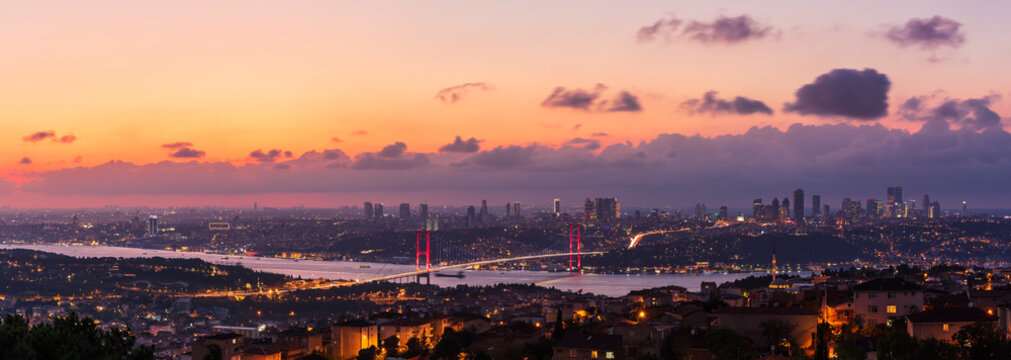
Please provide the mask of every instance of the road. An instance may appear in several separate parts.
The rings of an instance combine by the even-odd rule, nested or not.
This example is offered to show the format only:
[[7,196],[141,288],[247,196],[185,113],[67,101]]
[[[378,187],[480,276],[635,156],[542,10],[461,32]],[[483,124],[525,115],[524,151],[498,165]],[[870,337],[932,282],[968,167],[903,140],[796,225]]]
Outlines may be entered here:
[[398,278],[414,276],[421,274],[435,272],[452,269],[485,265],[497,263],[521,261],[554,257],[563,257],[577,255],[591,256],[592,255],[601,255],[605,252],[583,252],[581,253],[569,253],[551,254],[531,255],[508,258],[489,260],[435,267],[430,270],[423,270],[397,274],[383,276],[364,280],[343,282],[329,282],[322,284],[294,289],[273,289],[253,291],[225,291],[180,295],[177,297],[197,297],[201,298],[214,297],[240,297],[262,295],[281,294],[301,290],[308,290],[327,289],[335,287],[389,280]]

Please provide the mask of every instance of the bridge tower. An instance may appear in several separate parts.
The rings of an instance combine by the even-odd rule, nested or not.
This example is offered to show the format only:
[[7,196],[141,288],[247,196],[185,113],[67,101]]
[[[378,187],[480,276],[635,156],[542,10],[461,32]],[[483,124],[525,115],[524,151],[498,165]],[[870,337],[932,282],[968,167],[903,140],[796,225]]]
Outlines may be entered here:
[[[421,277],[425,277],[430,284],[430,280],[431,262],[430,264],[431,246],[430,231],[417,231],[416,236],[416,269],[419,273],[416,280],[420,283]],[[425,273],[420,273],[422,270],[421,263],[421,257],[424,253],[425,261]],[[422,251],[421,242],[422,234],[423,234],[426,242],[424,249]]]
[[[569,227],[569,253],[575,253],[575,255],[569,255],[568,271],[581,270],[581,235],[582,223],[571,223]],[[576,267],[573,267],[573,261],[575,257]]]

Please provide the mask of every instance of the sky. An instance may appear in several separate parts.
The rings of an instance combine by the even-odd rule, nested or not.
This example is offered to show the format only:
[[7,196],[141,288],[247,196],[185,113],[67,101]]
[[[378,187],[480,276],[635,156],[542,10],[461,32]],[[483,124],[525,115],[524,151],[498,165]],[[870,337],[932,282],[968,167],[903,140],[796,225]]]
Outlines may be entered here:
[[964,200],[976,208],[1011,208],[1011,136],[1008,131],[1011,44],[1004,39],[1011,26],[1004,18],[1011,4],[992,1],[855,1],[834,3],[782,1],[505,1],[170,1],[39,1],[0,3],[0,114],[0,205],[15,207],[168,206],[337,206],[372,201],[457,205],[514,201],[541,205],[558,196],[571,205],[586,197],[615,196],[629,206],[685,207],[696,202],[746,208],[754,198],[785,197],[800,187],[836,208],[843,197],[883,199],[886,186],[903,185],[907,197],[918,199],[926,192],[949,208]]

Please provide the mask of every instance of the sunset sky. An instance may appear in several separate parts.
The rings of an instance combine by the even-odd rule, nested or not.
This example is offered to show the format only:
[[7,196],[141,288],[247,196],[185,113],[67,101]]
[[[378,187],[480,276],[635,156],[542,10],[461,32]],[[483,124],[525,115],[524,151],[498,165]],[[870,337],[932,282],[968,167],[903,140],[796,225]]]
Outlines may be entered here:
[[698,202],[744,208],[755,198],[785,197],[798,186],[836,208],[842,196],[883,198],[886,185],[903,185],[907,197],[918,199],[926,192],[949,208],[964,200],[979,208],[1011,208],[1011,143],[1007,115],[1011,113],[1010,4],[993,1],[889,1],[809,2],[787,1],[186,1],[35,1],[0,3],[0,135],[1,204],[14,207],[161,206],[212,205],[237,206],[336,206],[369,200],[391,204],[403,201],[453,205],[513,201],[546,203],[556,196],[573,205],[585,197],[616,196],[626,205],[682,207]]

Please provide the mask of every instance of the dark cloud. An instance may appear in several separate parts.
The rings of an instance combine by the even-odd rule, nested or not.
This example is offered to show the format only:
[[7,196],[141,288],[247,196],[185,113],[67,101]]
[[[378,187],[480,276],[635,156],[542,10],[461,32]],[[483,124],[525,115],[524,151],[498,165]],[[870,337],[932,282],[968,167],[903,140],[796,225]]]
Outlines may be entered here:
[[349,157],[346,153],[341,150],[337,149],[327,149],[323,151],[324,159],[330,160],[334,160],[349,159]]
[[285,151],[277,149],[272,149],[266,152],[258,149],[250,153],[249,157],[256,161],[263,163],[264,162],[273,162],[278,159],[285,158],[290,158],[293,154],[289,151]]
[[481,152],[474,155],[469,159],[467,163],[488,167],[504,168],[521,166],[529,163],[532,161],[535,148],[512,145],[507,147],[500,146],[490,150]]
[[568,145],[578,146],[588,150],[596,150],[600,148],[601,144],[599,140],[595,139],[591,139],[581,138],[577,137],[570,140],[565,143]]
[[35,143],[46,139],[56,137],[55,131],[50,130],[45,131],[39,131],[29,135],[22,137],[23,141]]
[[460,136],[456,136],[454,141],[439,148],[439,152],[462,153],[470,153],[477,152],[480,148],[479,144],[481,141],[473,137],[466,140],[463,140]]
[[659,19],[654,24],[640,28],[637,32],[637,40],[640,42],[650,42],[661,38],[667,40],[669,40],[674,37],[683,21],[672,16]]
[[830,116],[835,116],[861,120],[873,120],[887,115],[888,111],[887,95],[891,85],[887,76],[872,69],[857,70],[853,69],[834,69],[828,73],[821,75],[812,83],[802,86],[796,93],[796,101],[785,105],[784,111],[793,112],[805,115]]
[[595,88],[589,91],[581,89],[567,89],[563,87],[556,87],[552,92],[541,104],[543,107],[566,107],[583,110],[590,110],[603,91],[607,90],[605,85],[598,84]]
[[903,25],[892,26],[885,34],[885,38],[902,47],[917,46],[926,50],[930,50],[945,46],[956,48],[962,45],[965,41],[965,36],[961,29],[962,24],[954,20],[938,16],[930,18],[913,18]]
[[[420,154],[405,152],[394,158],[382,158],[373,153],[359,154],[353,162],[327,159],[324,152],[308,152],[282,163],[289,169],[279,172],[271,162],[237,165],[226,162],[162,162],[144,165],[116,162],[36,173],[16,191],[53,196],[157,195],[288,194],[297,199],[316,199],[322,194],[386,194],[389,198],[413,201],[438,196],[442,204],[472,204],[477,199],[541,203],[550,198],[577,199],[611,193],[630,206],[689,206],[697,201],[746,208],[755,197],[787,196],[795,188],[822,195],[822,202],[837,208],[843,196],[861,199],[884,196],[886,185],[901,184],[908,193],[928,193],[946,208],[966,200],[974,207],[999,207],[1011,202],[1006,183],[1011,176],[1011,134],[996,125],[979,130],[955,126],[942,118],[925,119],[920,130],[912,132],[887,128],[879,124],[850,124],[792,125],[786,128],[754,127],[743,133],[710,137],[663,134],[641,142],[610,144],[592,152],[577,146],[514,145],[479,151],[461,160],[459,154]],[[922,105],[923,116],[931,115],[946,99],[936,105]],[[949,117],[954,113],[946,107],[936,113]]]
[[67,134],[57,139],[54,138],[54,142],[65,143],[67,144],[75,142],[77,138],[76,136],[71,134]]
[[755,39],[760,39],[773,34],[773,30],[771,26],[764,25],[756,21],[747,15],[740,15],[742,16],[732,17],[721,16],[710,22],[693,21],[686,25],[682,34],[690,39],[706,43],[712,43],[733,44]]
[[699,99],[691,99],[682,103],[681,107],[689,110],[694,113],[701,113],[718,114],[725,113],[741,115],[749,115],[759,113],[769,115],[773,115],[773,110],[761,101],[738,96],[731,100],[719,99],[716,91],[708,91]]
[[942,121],[968,130],[979,131],[992,128],[1001,128],[1003,119],[991,108],[992,103],[996,100],[996,96],[986,96],[978,98],[960,99],[945,99],[932,108],[928,108],[927,102],[931,97],[922,96],[909,98],[903,105],[903,119],[928,122],[935,121]]
[[176,149],[188,147],[192,147],[194,145],[190,142],[176,142],[172,143],[169,143],[161,145],[162,148],[169,149]]
[[493,89],[490,85],[483,82],[475,82],[473,83],[467,83],[446,88],[439,90],[435,96],[435,98],[447,103],[454,103],[461,99],[461,97],[471,90],[489,91]]
[[602,100],[603,95],[608,87],[602,84],[597,84],[592,90],[576,89],[568,89],[564,87],[556,87],[553,91],[541,104],[541,106],[548,107],[565,107],[587,111],[624,112],[635,112],[642,111],[642,107],[638,99],[639,98],[627,91],[620,91],[615,98],[611,100]]
[[406,152],[407,146],[404,142],[397,142],[390,145],[385,146],[381,151],[376,154],[380,157],[387,158],[395,158],[400,156]]
[[188,147],[182,147],[168,156],[175,158],[181,158],[192,159],[201,158],[205,156],[205,152],[200,150],[193,149]]
[[621,91],[615,99],[611,101],[607,104],[606,111],[613,112],[623,111],[634,112],[642,111],[642,108],[637,97],[626,91]]
[[28,157],[24,157],[20,159],[19,164],[26,165],[31,164],[32,162],[32,160]]

